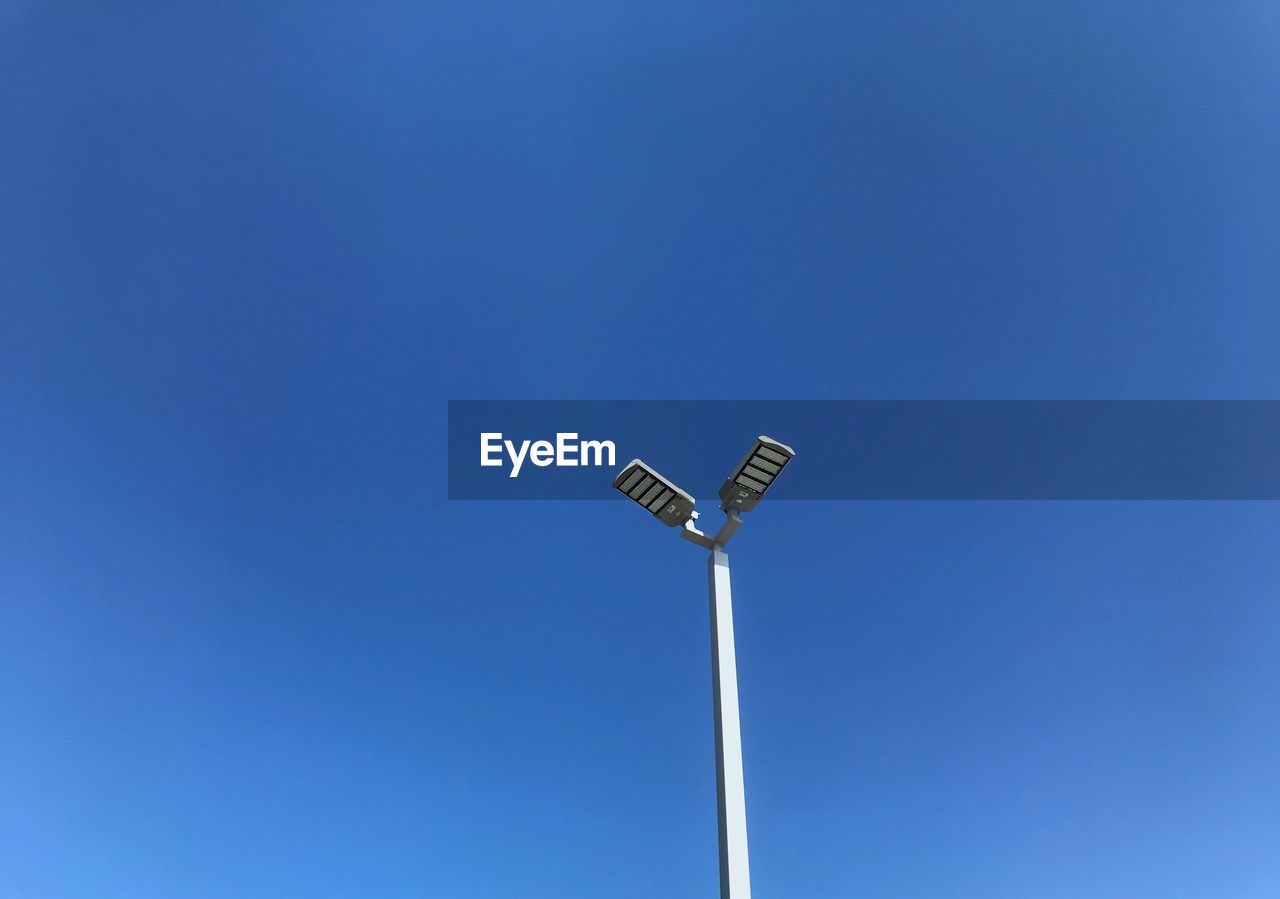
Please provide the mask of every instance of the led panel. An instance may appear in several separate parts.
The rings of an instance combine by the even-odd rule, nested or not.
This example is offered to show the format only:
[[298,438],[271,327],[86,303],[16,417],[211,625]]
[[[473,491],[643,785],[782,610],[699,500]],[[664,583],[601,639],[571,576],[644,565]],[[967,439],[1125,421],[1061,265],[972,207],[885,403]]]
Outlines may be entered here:
[[719,492],[723,508],[744,511],[753,508],[794,455],[794,451],[789,447],[762,435],[731,477],[725,481]]
[[614,480],[613,486],[669,526],[680,526],[691,518],[694,507],[694,498],[676,486],[645,463],[637,459],[627,464]]

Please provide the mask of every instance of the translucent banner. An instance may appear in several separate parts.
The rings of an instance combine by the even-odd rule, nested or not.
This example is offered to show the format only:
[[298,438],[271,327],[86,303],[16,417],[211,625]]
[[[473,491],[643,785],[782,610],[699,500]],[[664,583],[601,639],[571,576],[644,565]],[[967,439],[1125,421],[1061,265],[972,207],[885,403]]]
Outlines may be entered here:
[[794,448],[797,457],[771,488],[769,500],[977,500],[1182,500],[1280,499],[1280,401],[672,401],[449,401],[448,496],[458,500],[548,500],[621,498],[611,487],[613,476],[634,458],[641,458],[672,483],[697,497],[711,499],[760,435],[766,435]]

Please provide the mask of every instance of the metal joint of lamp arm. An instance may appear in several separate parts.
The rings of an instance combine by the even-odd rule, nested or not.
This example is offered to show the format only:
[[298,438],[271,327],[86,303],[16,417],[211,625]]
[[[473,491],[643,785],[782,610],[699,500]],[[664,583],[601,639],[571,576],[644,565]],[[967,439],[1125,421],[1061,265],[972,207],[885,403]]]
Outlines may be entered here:
[[695,512],[683,525],[681,537],[705,549],[723,550],[743,522],[737,511],[731,509],[726,512],[727,520],[715,535],[709,535],[697,528],[694,523],[700,513]]

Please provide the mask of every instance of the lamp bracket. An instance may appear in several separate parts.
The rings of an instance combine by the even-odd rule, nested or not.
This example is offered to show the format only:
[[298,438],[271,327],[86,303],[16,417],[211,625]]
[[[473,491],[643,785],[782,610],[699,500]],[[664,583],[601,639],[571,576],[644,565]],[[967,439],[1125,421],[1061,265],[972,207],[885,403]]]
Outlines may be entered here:
[[694,522],[697,517],[697,513],[684,523],[681,533],[681,537],[706,549],[723,549],[742,524],[742,519],[736,510],[731,509],[726,511],[727,520],[714,536],[706,534],[695,526]]

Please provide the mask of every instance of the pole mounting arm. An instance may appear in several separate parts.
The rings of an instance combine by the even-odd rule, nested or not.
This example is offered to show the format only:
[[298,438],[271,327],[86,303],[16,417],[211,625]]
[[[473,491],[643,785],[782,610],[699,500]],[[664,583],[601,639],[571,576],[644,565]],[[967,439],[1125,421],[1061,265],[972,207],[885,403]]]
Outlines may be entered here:
[[713,536],[705,533],[696,527],[694,523],[698,516],[698,512],[694,512],[690,519],[684,523],[681,533],[681,537],[706,549],[717,550],[722,550],[740,527],[742,520],[737,510],[726,510],[727,519],[718,532]]
[[727,519],[720,529],[714,537],[714,548],[719,549],[723,549],[742,524],[742,520],[739,513],[736,509],[731,509],[726,511]]
[[713,549],[715,546],[715,539],[711,536],[703,532],[695,526],[694,522],[698,516],[698,512],[694,512],[690,518],[683,525],[681,533],[681,537],[706,549]]

